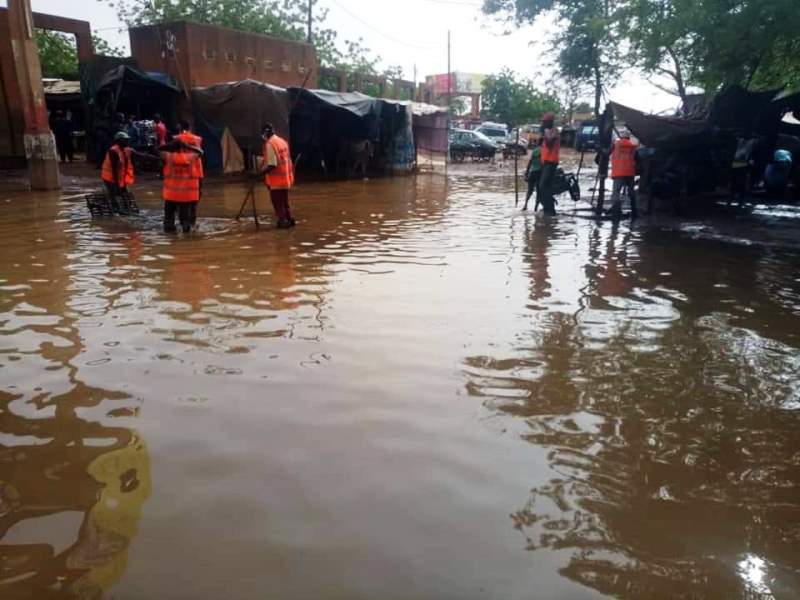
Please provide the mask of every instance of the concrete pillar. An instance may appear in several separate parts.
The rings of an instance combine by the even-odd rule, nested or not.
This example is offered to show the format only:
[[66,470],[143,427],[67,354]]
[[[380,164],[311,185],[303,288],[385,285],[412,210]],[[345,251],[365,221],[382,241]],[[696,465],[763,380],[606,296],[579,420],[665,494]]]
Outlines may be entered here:
[[61,183],[55,139],[49,128],[38,50],[35,37],[34,24],[30,0],[9,0],[8,6],[9,24],[13,56],[22,102],[25,126],[24,143],[31,188],[37,190],[49,190],[60,189]]

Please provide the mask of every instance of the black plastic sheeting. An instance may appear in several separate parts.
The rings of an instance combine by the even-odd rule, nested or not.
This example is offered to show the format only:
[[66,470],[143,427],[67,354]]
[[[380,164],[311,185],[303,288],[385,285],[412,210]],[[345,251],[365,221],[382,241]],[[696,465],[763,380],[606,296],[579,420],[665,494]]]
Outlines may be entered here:
[[706,142],[711,136],[711,127],[706,120],[699,121],[650,115],[614,102],[609,102],[616,119],[623,121],[631,132],[643,144],[650,147],[677,150]]
[[712,100],[707,117],[698,119],[649,115],[617,103],[610,103],[617,119],[624,121],[633,134],[646,146],[667,150],[695,149],[699,146],[716,146],[722,139],[726,144],[732,138],[758,135],[773,139],[783,127],[781,121],[785,113],[800,109],[800,94],[784,95],[778,90],[754,92],[745,90],[738,86],[728,86]]
[[98,91],[110,86],[123,86],[128,85],[139,86],[162,87],[173,92],[179,93],[180,89],[172,77],[162,73],[144,72],[129,66],[122,65],[113,69],[105,74],[100,81],[97,86]]
[[223,160],[221,142],[225,127],[229,129],[246,156],[259,153],[263,146],[261,131],[264,124],[271,123],[279,136],[289,139],[289,95],[286,89],[252,80],[245,80],[240,82],[219,84],[202,88],[195,88],[192,92],[192,103],[197,131],[204,138],[205,163],[209,170],[221,169]]
[[382,100],[356,92],[335,92],[324,90],[311,90],[293,87],[288,89],[291,97],[292,115],[292,129],[293,139],[301,143],[318,144],[321,139],[332,136],[353,139],[378,139],[380,135],[380,120],[384,104]]

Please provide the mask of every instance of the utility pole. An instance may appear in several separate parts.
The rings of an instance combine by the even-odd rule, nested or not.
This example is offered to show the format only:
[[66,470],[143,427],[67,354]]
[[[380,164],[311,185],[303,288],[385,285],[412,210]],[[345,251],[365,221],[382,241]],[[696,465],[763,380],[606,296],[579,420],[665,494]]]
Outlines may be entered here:
[[31,188],[35,190],[51,190],[60,189],[61,181],[54,137],[50,130],[43,88],[41,68],[33,23],[33,18],[30,0],[9,0],[8,7],[9,24],[14,67],[22,101],[24,122],[24,143]]
[[450,138],[452,101],[451,97],[452,93],[451,51],[451,33],[448,29],[447,36],[447,101],[448,105],[447,118],[447,150],[445,158],[445,171],[447,174],[447,168],[450,157]]
[[312,41],[313,15],[313,5],[315,0],[308,0],[307,28],[307,42],[312,45]]
[[450,109],[452,102],[452,82],[451,59],[451,33],[448,29],[447,38],[447,95],[448,109]]

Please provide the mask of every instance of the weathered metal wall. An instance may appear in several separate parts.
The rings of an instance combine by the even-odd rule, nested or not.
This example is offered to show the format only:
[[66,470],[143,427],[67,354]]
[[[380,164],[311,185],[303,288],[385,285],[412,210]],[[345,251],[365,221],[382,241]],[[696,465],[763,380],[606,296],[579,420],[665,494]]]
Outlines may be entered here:
[[313,46],[304,43],[237,31],[215,26],[181,22],[134,28],[130,30],[130,36],[132,55],[142,70],[160,71],[170,74],[186,89],[222,83],[250,79],[285,87],[302,85],[308,76],[307,87],[315,87],[317,83],[317,58]]
[[0,166],[13,166],[7,162],[13,157],[24,160],[24,146],[23,142],[24,124],[24,118],[22,110],[22,102],[17,81],[16,72],[13,56],[7,11],[4,9],[0,11],[0,159],[4,164]]

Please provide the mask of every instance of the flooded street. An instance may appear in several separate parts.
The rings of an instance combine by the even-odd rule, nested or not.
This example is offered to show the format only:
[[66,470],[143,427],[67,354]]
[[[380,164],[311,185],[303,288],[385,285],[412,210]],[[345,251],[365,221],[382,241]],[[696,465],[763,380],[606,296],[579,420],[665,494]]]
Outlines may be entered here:
[[186,237],[162,234],[156,185],[137,189],[144,215],[139,219],[91,222],[78,189],[57,194],[0,193],[0,539],[0,597],[11,599],[369,599],[798,598],[800,586],[800,208],[786,207],[675,220],[657,216],[615,226],[565,214],[551,220],[513,210],[512,181],[506,177],[428,176],[300,186],[292,199],[299,227],[285,232],[233,221],[246,188],[212,184],[200,208],[201,231]]

